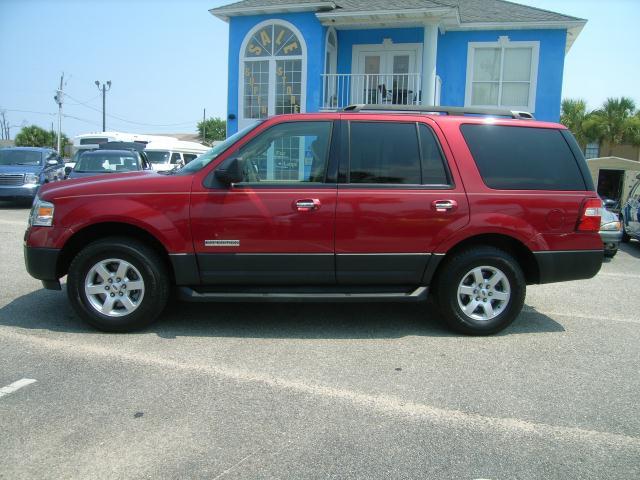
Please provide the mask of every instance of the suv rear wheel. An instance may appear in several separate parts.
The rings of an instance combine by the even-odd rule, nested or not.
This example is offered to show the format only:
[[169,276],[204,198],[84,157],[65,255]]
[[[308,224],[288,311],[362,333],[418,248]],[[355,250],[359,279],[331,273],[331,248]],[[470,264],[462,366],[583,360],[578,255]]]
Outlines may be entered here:
[[462,251],[456,254],[444,264],[436,282],[436,295],[440,311],[446,323],[455,330],[468,335],[486,335],[495,333],[507,327],[522,310],[526,291],[526,281],[518,262],[510,255],[502,250],[486,246],[481,246]]
[[170,290],[170,286],[166,269],[163,262],[156,252],[137,241],[128,238],[114,237],[92,243],[82,250],[73,260],[69,269],[67,284],[67,292],[72,305],[79,316],[98,329],[110,332],[124,332],[140,329],[150,324],[159,316],[166,304]]

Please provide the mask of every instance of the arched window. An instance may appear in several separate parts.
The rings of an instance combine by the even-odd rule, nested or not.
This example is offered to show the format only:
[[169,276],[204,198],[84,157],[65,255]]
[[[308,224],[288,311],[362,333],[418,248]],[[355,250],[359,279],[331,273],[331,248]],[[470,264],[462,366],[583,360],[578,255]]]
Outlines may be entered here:
[[260,119],[275,114],[297,113],[304,111],[306,80],[306,46],[300,32],[290,23],[278,20],[269,20],[258,25],[246,36],[242,46],[240,66],[241,70],[239,99],[240,127],[256,119]]

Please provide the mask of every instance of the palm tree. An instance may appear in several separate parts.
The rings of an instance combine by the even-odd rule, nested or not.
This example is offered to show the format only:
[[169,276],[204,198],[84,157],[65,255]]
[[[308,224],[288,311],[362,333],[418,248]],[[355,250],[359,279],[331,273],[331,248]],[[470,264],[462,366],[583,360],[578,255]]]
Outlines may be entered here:
[[639,118],[636,113],[636,106],[634,101],[627,97],[622,97],[618,98],[608,98],[600,109],[596,110],[587,118],[583,124],[583,128],[589,135],[594,137],[601,141],[606,140],[608,143],[608,156],[612,154],[613,146],[625,143],[640,143],[640,135],[637,135],[640,128],[638,125]]
[[560,122],[568,128],[573,134],[581,148],[584,151],[586,144],[595,139],[585,131],[584,126],[585,122],[589,117],[589,112],[587,112],[586,102],[581,99],[566,99],[562,101],[561,108],[561,115]]

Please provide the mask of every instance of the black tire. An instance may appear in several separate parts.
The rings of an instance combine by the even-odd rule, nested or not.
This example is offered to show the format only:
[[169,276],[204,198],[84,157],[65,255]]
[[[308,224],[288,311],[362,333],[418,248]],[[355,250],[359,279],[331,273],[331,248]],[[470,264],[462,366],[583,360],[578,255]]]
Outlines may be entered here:
[[618,248],[615,249],[607,250],[604,251],[604,257],[611,258],[613,258],[617,253]]
[[[74,309],[81,318],[91,325],[100,330],[108,332],[127,332],[141,329],[153,323],[164,309],[170,294],[170,281],[166,266],[159,255],[152,249],[134,239],[122,237],[111,237],[91,243],[77,254],[70,265],[67,280],[67,294]],[[92,305],[85,291],[85,280],[92,267],[102,260],[114,258],[123,260],[134,267],[140,274],[144,283],[144,293],[137,308],[130,313],[115,317],[101,313]]]
[[[496,333],[502,330],[512,323],[522,310],[526,292],[526,281],[523,273],[517,261],[511,255],[504,251],[490,246],[477,246],[456,253],[445,261],[436,279],[435,286],[435,293],[439,309],[444,321],[449,327],[458,332],[469,335],[488,335]],[[495,305],[502,310],[495,317],[485,320],[474,319],[465,313],[460,306],[458,299],[458,288],[471,270],[477,267],[490,267],[501,271],[508,281],[510,292],[509,298],[501,306],[495,298],[485,297],[491,305]],[[479,308],[484,312],[483,304],[478,304]],[[469,301],[475,300],[471,297]]]

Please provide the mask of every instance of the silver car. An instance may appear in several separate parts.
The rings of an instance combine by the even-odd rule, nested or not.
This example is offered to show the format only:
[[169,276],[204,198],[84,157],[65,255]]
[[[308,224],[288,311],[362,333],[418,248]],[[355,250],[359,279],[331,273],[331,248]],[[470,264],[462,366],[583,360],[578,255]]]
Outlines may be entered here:
[[618,247],[623,235],[621,222],[617,214],[605,209],[602,210],[600,231],[599,232],[604,245],[604,255],[611,258],[617,253]]

